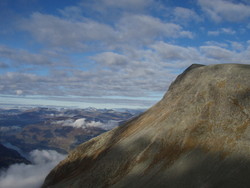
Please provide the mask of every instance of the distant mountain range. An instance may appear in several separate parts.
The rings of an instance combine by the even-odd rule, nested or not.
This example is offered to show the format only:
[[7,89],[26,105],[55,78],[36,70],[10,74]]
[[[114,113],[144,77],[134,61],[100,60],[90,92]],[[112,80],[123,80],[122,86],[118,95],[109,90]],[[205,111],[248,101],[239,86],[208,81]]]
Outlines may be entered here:
[[25,152],[29,152],[35,149],[52,149],[64,153],[66,153],[77,146],[77,145],[113,128],[119,125],[142,112],[142,110],[136,110],[122,109],[118,110],[89,108],[85,109],[67,109],[45,108],[38,108],[10,109],[0,109],[0,143],[9,143],[19,148]]

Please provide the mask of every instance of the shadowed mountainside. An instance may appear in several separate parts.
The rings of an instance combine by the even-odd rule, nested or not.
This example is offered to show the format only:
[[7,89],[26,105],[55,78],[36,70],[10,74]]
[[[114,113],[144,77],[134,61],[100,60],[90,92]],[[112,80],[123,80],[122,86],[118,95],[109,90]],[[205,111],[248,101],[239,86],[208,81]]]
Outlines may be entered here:
[[250,65],[231,64],[207,65],[192,65],[181,74],[171,85],[168,91],[161,101],[138,117],[79,146],[69,156],[50,172],[43,184],[43,188],[83,187],[87,188],[106,187],[116,188],[121,187],[129,187],[133,188],[144,187],[185,187],[196,188],[205,187],[250,187],[250,146]]

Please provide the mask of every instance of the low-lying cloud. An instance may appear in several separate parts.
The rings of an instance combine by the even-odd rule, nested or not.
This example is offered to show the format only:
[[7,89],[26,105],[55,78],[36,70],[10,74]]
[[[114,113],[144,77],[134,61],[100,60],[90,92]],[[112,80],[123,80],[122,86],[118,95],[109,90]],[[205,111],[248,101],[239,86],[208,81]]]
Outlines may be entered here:
[[0,172],[0,187],[3,188],[37,188],[41,186],[46,176],[50,171],[53,168],[62,160],[66,157],[66,156],[55,151],[51,150],[34,150],[29,154],[30,158],[29,160],[33,163],[28,165],[24,164],[16,164],[12,165],[6,170]]
[[93,127],[97,127],[106,130],[110,130],[115,127],[118,126],[119,122],[120,121],[117,121],[111,120],[106,123],[103,123],[99,121],[86,121],[86,119],[85,118],[81,118],[79,119],[75,119],[77,120],[70,119],[63,121],[58,121],[57,124],[62,124],[62,126],[70,126],[76,128],[80,128],[84,129]]

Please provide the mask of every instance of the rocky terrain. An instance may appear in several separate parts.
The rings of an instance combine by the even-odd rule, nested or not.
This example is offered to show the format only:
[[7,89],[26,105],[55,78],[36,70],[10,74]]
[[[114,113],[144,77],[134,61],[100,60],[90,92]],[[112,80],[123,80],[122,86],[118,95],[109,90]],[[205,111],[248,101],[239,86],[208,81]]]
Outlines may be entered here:
[[31,164],[30,163],[30,161],[29,161],[20,155],[17,151],[10,149],[6,147],[1,144],[0,145],[0,169],[7,168],[11,165],[17,163]]
[[63,109],[41,108],[30,108],[26,109],[0,109],[0,143],[7,143],[19,148],[26,153],[36,149],[51,149],[62,153],[66,153],[74,148],[81,143],[86,141],[119,125],[136,115],[139,111],[118,111],[106,109],[96,109],[92,108],[84,109]]
[[50,172],[43,184],[43,188],[78,188],[83,187],[87,188],[110,187],[114,188],[127,187],[133,188],[144,187],[198,188],[202,187],[206,188],[217,187],[223,188],[240,187],[250,187],[250,146],[250,65],[231,64],[207,65],[192,65],[181,74],[171,85],[168,91],[161,101],[138,117],[77,147],[69,156]]

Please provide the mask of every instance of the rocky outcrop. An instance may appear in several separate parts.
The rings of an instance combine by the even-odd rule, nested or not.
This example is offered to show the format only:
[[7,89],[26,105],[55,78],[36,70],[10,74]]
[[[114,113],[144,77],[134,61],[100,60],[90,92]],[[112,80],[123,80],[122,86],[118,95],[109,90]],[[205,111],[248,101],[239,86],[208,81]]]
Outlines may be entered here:
[[123,187],[137,188],[142,187],[183,187],[187,188],[214,187],[250,187],[250,100],[250,65],[229,64],[206,66],[194,65],[190,67],[173,82],[168,91],[161,101],[141,115],[121,126],[99,136],[81,145],[76,149],[63,161],[51,171],[44,182],[43,187],[59,188],[68,187],[78,188],[82,187],[87,188],[110,187],[114,188]]

